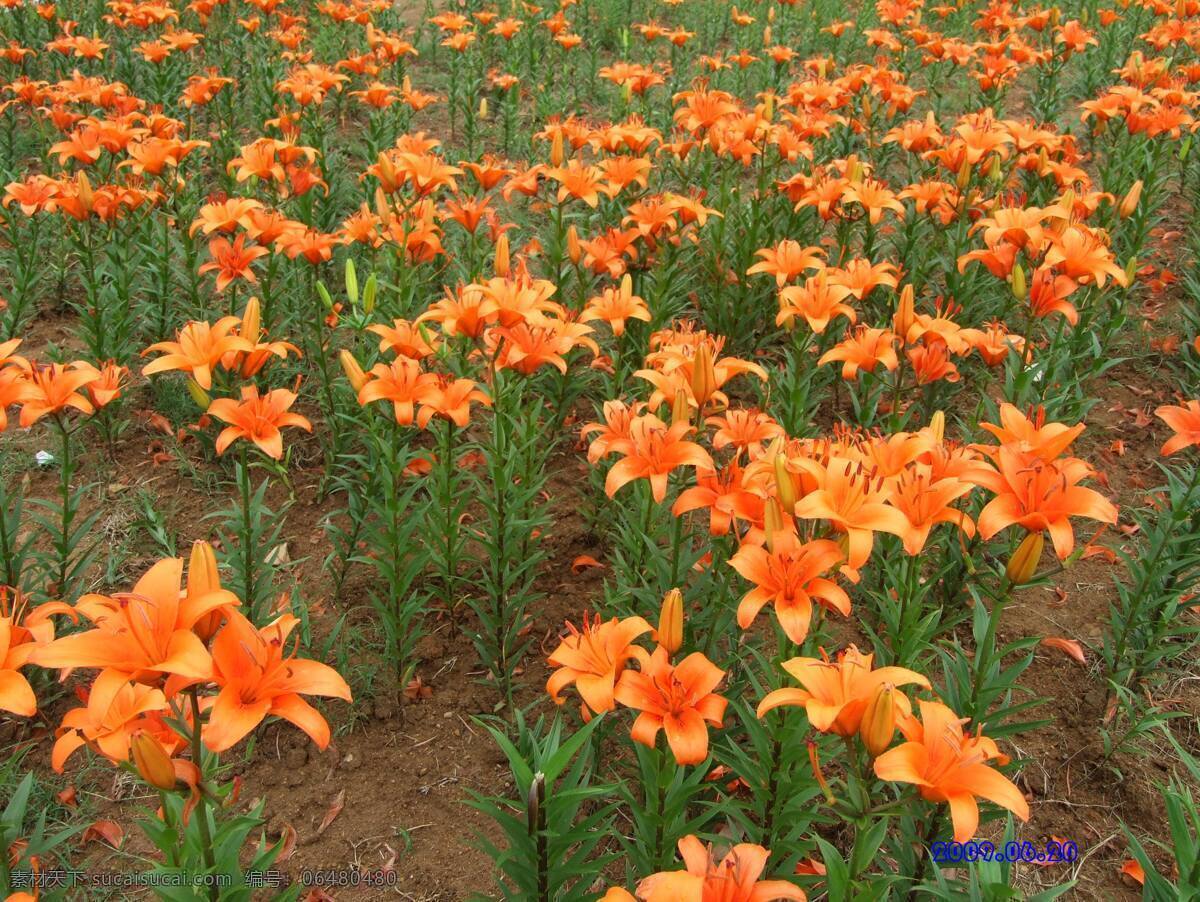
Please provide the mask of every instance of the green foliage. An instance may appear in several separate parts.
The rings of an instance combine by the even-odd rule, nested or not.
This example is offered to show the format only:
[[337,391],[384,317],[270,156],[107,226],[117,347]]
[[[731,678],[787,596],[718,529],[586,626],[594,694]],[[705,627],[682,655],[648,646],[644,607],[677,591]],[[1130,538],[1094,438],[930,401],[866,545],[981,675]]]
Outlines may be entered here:
[[[31,891],[32,887],[14,882],[14,873],[31,873],[35,868],[35,859],[41,869],[61,854],[61,847],[71,838],[83,830],[83,825],[67,827],[55,832],[47,832],[47,811],[44,806],[36,815],[30,805],[35,786],[35,776],[28,772],[12,789],[11,795],[0,816],[0,891],[6,895],[20,891]],[[40,898],[53,901],[64,897],[64,892],[52,887],[40,893]],[[9,787],[12,776],[6,769],[0,772],[0,786]],[[16,862],[10,861],[10,852],[16,849]],[[21,755],[11,758],[14,763],[21,760]]]
[[1100,651],[1111,692],[1121,689],[1135,690],[1147,680],[1157,683],[1194,648],[1200,636],[1200,627],[1184,613],[1200,579],[1200,468],[1193,464],[1176,469],[1162,467],[1167,483],[1151,496],[1160,499],[1153,508],[1134,510],[1130,515],[1138,530],[1134,552],[1118,551],[1127,574],[1114,580],[1116,599],[1110,607],[1109,624]]
[[530,726],[518,711],[513,741],[501,727],[484,724],[507,758],[515,787],[511,797],[493,797],[470,791],[470,805],[490,818],[499,828],[507,846],[501,848],[481,834],[478,844],[496,864],[498,883],[502,899],[535,902],[570,902],[594,899],[590,889],[598,873],[617,856],[601,847],[614,828],[614,804],[604,800],[612,795],[615,786],[595,780],[595,753],[589,741],[604,719],[600,716],[568,736],[558,715],[548,726],[543,716]]
[[[255,886],[254,873],[261,874],[271,869],[284,847],[285,839],[269,845],[261,832],[254,846],[251,835],[262,827],[265,802],[261,800],[248,814],[236,814],[220,806],[205,806],[184,817],[186,797],[173,793],[161,793],[161,801],[164,817],[150,816],[138,822],[149,841],[163,854],[163,859],[145,862],[154,894],[167,902],[198,902],[206,899],[215,902],[246,902],[261,895],[262,886]],[[301,885],[296,884],[273,894],[272,898],[286,902],[300,898]],[[212,867],[205,862],[206,837],[200,829],[201,817],[207,821],[213,854]],[[243,858],[248,848],[250,853],[243,866]]]
[[481,594],[468,596],[468,603],[477,616],[480,628],[471,636],[485,668],[512,707],[512,675],[530,642],[527,633],[527,610],[542,597],[535,590],[536,569],[546,556],[540,547],[551,520],[542,496],[546,480],[545,462],[553,446],[544,431],[539,405],[523,401],[523,376],[498,374],[491,436],[480,445],[485,462],[480,472],[469,477],[482,508],[478,529],[473,530],[475,541],[482,547],[485,557],[478,582]]
[[[1139,838],[1127,824],[1122,823],[1122,828],[1134,859],[1142,866],[1145,876],[1143,898],[1149,902],[1170,902],[1174,900],[1196,898],[1200,893],[1200,803],[1195,796],[1195,787],[1200,784],[1200,762],[1171,735],[1166,733],[1183,767],[1183,772],[1173,774],[1168,784],[1162,788],[1169,827],[1169,840]],[[1173,872],[1164,874],[1150,853],[1154,849],[1160,849],[1174,865]]]

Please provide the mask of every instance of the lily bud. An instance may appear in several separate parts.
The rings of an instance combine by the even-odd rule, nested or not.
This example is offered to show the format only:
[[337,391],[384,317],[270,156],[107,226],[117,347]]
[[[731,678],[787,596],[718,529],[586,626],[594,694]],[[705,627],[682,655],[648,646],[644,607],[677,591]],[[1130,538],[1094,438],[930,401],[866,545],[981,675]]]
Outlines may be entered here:
[[766,545],[769,551],[774,552],[774,536],[784,529],[784,522],[780,504],[778,498],[769,498],[764,508],[764,529]]
[[194,542],[190,555],[186,586],[188,597],[197,598],[221,589],[217,562],[213,546],[207,541],[199,540]]
[[[221,589],[219,574],[214,550],[211,544],[206,541],[200,540],[193,543],[187,574],[186,593],[188,599],[195,599]],[[225,619],[222,610],[218,608],[202,616],[193,626],[193,630],[201,640],[206,643],[213,637]]]
[[158,741],[147,732],[139,731],[129,740],[134,765],[139,775],[149,784],[161,790],[167,791],[174,790],[176,783],[174,768],[170,759]]
[[890,685],[886,684],[877,691],[868,704],[863,714],[859,732],[861,740],[872,758],[877,757],[890,746],[895,730],[895,689]]
[[[769,121],[773,118],[775,106],[775,96],[773,92],[768,92],[764,100],[763,118]],[[772,13],[775,7],[771,7]]]
[[769,47],[772,43],[772,27],[769,25],[763,29],[763,47]]
[[510,273],[510,248],[507,233],[504,233],[497,239],[494,262],[494,270],[496,275],[502,278],[507,278]]
[[365,313],[370,314],[374,311],[377,292],[378,279],[376,275],[373,271],[368,278],[363,293],[363,308]]
[[693,362],[691,381],[691,385],[696,402],[701,411],[717,389],[717,383],[711,348],[706,341],[698,345]]
[[1143,188],[1143,181],[1138,179],[1131,187],[1121,202],[1118,211],[1120,218],[1125,219],[1132,215],[1138,206]]
[[943,410],[938,410],[933,413],[930,422],[929,429],[936,442],[940,443],[944,440],[945,422],[945,414]]
[[873,109],[869,95],[864,95],[861,103],[863,120],[869,121],[872,117]]
[[375,211],[381,222],[381,226],[385,229],[389,228],[393,219],[391,207],[382,188],[377,186],[374,196],[375,206]]
[[956,186],[959,192],[964,192],[970,182],[971,174],[971,167],[968,159],[964,158],[960,166],[956,176]]
[[988,177],[994,184],[998,184],[1002,179],[1003,175],[999,155],[993,155],[988,170]]
[[1061,205],[1067,213],[1068,224],[1074,217],[1074,213],[1077,197],[1075,190],[1070,187],[1063,195],[1060,201]]
[[332,312],[334,308],[333,300],[328,289],[323,282],[318,281],[316,284],[316,289],[319,296],[327,311]]
[[1014,552],[1007,565],[1005,571],[1006,578],[1015,585],[1023,584],[1029,581],[1033,576],[1041,557],[1044,545],[1044,534],[1040,531],[1029,533]]
[[488,99],[485,97],[480,99],[478,114],[478,119],[482,121],[487,121],[489,114],[489,110]]
[[1132,285],[1136,278],[1138,266],[1137,261],[1135,257],[1130,257],[1126,265],[1124,273],[1127,284]]
[[1049,23],[1052,28],[1058,27],[1061,17],[1061,10],[1057,7],[1052,8],[1050,12]]
[[76,175],[76,182],[78,198],[82,207],[90,214],[94,206],[94,195],[90,181],[85,173],[81,170]]
[[386,154],[381,152],[377,158],[377,174],[382,190],[389,195],[399,188],[402,178],[397,172],[393,163]]
[[339,361],[343,371],[355,392],[359,392],[368,380],[363,370],[349,350],[344,349],[339,352]]
[[207,411],[211,403],[211,399],[207,392],[193,379],[189,378],[187,382],[187,389],[190,395],[193,400],[201,410]]
[[242,325],[239,331],[240,337],[255,344],[261,334],[261,311],[259,299],[255,296],[251,296],[248,300],[242,314]]
[[902,289],[898,299],[896,312],[893,317],[893,329],[903,342],[906,338],[908,333],[915,321],[915,293],[912,284],[906,284]]
[[827,803],[831,805],[835,804],[835,798],[832,793],[822,771],[819,758],[819,753],[817,745],[813,740],[809,739],[807,742],[807,749],[811,767],[818,784],[822,790]]
[[552,140],[550,159],[551,164],[555,167],[562,166],[565,156],[563,136],[562,129],[557,129],[554,134]]
[[582,251],[576,226],[572,225],[568,227],[567,236],[567,241],[568,255],[574,265],[578,264],[582,256]]
[[681,388],[676,391],[672,402],[671,415],[672,426],[681,423],[691,423],[691,407],[685,390]]
[[1027,296],[1027,286],[1025,274],[1022,265],[1016,262],[1011,275],[1011,288],[1013,296],[1019,301],[1025,300]]
[[683,641],[683,598],[680,590],[675,588],[668,591],[664,597],[661,608],[657,639],[658,644],[667,650],[668,654],[673,654],[679,650]]
[[545,799],[546,791],[544,773],[539,771],[535,774],[528,793],[526,814],[529,834],[534,836],[544,831],[546,827]]
[[778,498],[785,511],[789,513],[793,511],[798,500],[796,488],[792,476],[787,467],[787,461],[784,454],[776,454],[773,459],[773,464]]
[[347,257],[345,268],[345,282],[347,297],[351,305],[357,307],[359,299],[359,290],[356,270],[352,258]]

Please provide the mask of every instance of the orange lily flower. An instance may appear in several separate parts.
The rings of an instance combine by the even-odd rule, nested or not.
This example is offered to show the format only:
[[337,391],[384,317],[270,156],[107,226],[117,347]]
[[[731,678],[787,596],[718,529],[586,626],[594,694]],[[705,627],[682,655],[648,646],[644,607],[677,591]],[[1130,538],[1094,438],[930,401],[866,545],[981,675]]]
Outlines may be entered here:
[[206,390],[212,388],[212,369],[230,352],[252,352],[254,348],[250,341],[232,333],[243,323],[237,316],[226,316],[211,325],[206,322],[190,322],[179,331],[177,341],[164,341],[153,344],[142,352],[143,356],[152,352],[161,352],[165,355],[153,361],[143,369],[143,376],[173,370],[181,370],[189,373],[196,383]]
[[83,361],[77,362],[75,366],[81,369],[90,368],[96,373],[96,378],[85,386],[88,397],[96,409],[102,409],[121,395],[125,378],[128,374],[128,369],[110,360],[98,369]]
[[760,880],[770,855],[769,851],[760,845],[741,843],[733,846],[718,864],[711,848],[704,846],[696,836],[686,836],[679,841],[678,848],[687,870],[680,872],[662,872],[649,876],[639,883],[636,896],[646,902],[772,902],[783,899],[805,902],[806,896],[803,890],[784,880]]
[[217,271],[216,290],[222,293],[232,282],[240,278],[252,284],[257,283],[257,277],[251,268],[253,261],[270,253],[266,248],[256,245],[245,247],[246,236],[240,233],[232,243],[223,237],[218,237],[211,240],[209,246],[210,260],[199,267],[197,271],[201,274],[211,271]]
[[291,353],[302,357],[300,350],[290,342],[265,340],[266,334],[261,325],[261,307],[257,297],[252,296],[248,300],[242,314],[238,332],[240,338],[250,343],[251,347],[247,352],[231,352],[222,358],[221,364],[226,370],[233,371],[239,369],[237,362],[241,361],[240,372],[243,377],[251,378],[261,371],[269,359],[274,356],[284,360]]
[[745,488],[745,472],[735,459],[720,471],[698,468],[696,472],[697,484],[682,491],[672,507],[672,515],[679,516],[694,510],[705,509],[709,511],[709,533],[715,536],[728,535],[735,519],[752,523],[761,521],[763,514],[763,497]]
[[558,305],[550,299],[557,289],[555,285],[547,280],[532,278],[525,269],[523,261],[513,278],[493,278],[480,287],[485,298],[483,309],[486,316],[503,327],[511,327],[526,323],[532,325],[544,325],[545,314],[560,311]]
[[604,423],[590,423],[581,428],[580,435],[582,440],[594,432],[600,434],[588,445],[587,456],[588,462],[593,464],[609,454],[617,450],[621,443],[627,444],[633,442],[630,428],[634,420],[641,415],[646,406],[644,402],[636,402],[630,406],[619,400],[610,400],[603,403]]
[[848,380],[856,379],[859,371],[872,372],[881,364],[886,371],[893,371],[900,365],[894,346],[898,337],[889,330],[859,326],[845,339],[826,352],[818,361],[819,365],[839,361],[843,362],[842,375],[843,379]]
[[647,322],[651,322],[651,314],[645,302],[641,297],[632,294],[632,281],[627,273],[622,279],[619,288],[605,288],[600,296],[594,296],[588,300],[587,305],[579,318],[582,323],[598,319],[608,322],[614,335],[618,337],[624,335],[627,319],[635,319]]
[[715,451],[732,445],[738,457],[747,454],[753,459],[761,456],[764,444],[784,435],[783,427],[769,415],[757,410],[729,409],[719,416],[709,416],[704,423],[715,428],[711,442]]
[[973,484],[953,477],[936,478],[930,466],[918,464],[903,471],[895,483],[890,503],[905,515],[911,527],[902,537],[905,553],[917,556],[923,549],[935,524],[946,522],[955,524],[969,537],[974,535],[974,524],[965,513],[951,506],[958,499],[973,491]]
[[998,804],[1025,820],[1029,819],[1029,808],[1025,797],[1013,783],[989,765],[991,760],[1007,763],[994,741],[981,735],[964,736],[963,723],[948,707],[938,702],[920,700],[920,723],[914,718],[903,718],[899,720],[900,729],[909,741],[880,755],[874,762],[874,772],[879,779],[916,785],[923,799],[949,804],[956,842],[967,842],[977,833],[979,819],[977,796]]
[[227,623],[212,642],[213,677],[220,690],[210,709],[202,733],[205,745],[214,752],[224,751],[235,745],[269,716],[278,716],[300,727],[322,751],[327,747],[330,736],[328,723],[301,695],[317,695],[351,701],[351,692],[344,680],[334,669],[322,663],[285,654],[285,643],[299,621],[288,613],[260,630],[238,611],[229,610]]
[[447,287],[445,298],[434,303],[415,320],[416,325],[429,320],[439,324],[444,334],[452,336],[459,335],[471,338],[479,338],[488,324],[496,320],[497,313],[494,307],[488,303],[481,286],[473,285],[459,286],[453,293]]
[[0,709],[24,717],[35,715],[37,708],[37,701],[31,685],[19,671],[28,663],[36,650],[54,639],[54,624],[49,618],[52,614],[67,614],[75,618],[75,610],[60,602],[47,602],[24,614],[24,597],[18,592],[14,593],[14,602],[10,605],[8,587],[0,587]]
[[134,733],[145,728],[147,715],[161,712],[168,707],[166,698],[160,689],[122,680],[114,691],[98,691],[95,686],[90,693],[86,706],[72,709],[64,714],[52,751],[51,762],[54,772],[61,773],[69,756],[85,744],[114,762],[128,761],[130,754],[130,741]]
[[[1081,423],[1071,427],[1060,423],[1046,423],[1044,409],[1038,408],[1031,419],[1013,405],[1006,402],[999,405],[1000,425],[983,422],[979,426],[995,436],[1001,444],[1024,453],[1033,454],[1047,461],[1052,461],[1064,453],[1086,427]],[[976,449],[994,456],[999,449],[993,446],[975,445]]]
[[277,237],[275,244],[276,249],[283,252],[291,261],[301,257],[314,266],[331,259],[333,246],[337,243],[337,236],[306,227],[287,230]]
[[[874,655],[861,652],[852,644],[832,662],[825,658],[795,657],[781,665],[804,688],[784,688],[768,693],[759,704],[757,712],[759,717],[781,706],[799,706],[805,708],[809,721],[814,729],[850,738],[859,732],[864,712],[879,690],[886,685],[896,686],[917,685],[927,690],[931,688],[929,681],[919,673],[900,667],[873,668]],[[911,706],[904,693],[895,693],[893,697],[898,714],[911,715]]]
[[611,196],[612,192],[605,183],[604,173],[597,166],[586,166],[573,157],[567,165],[546,170],[545,175],[559,183],[557,201],[562,204],[568,197],[582,200],[590,207],[597,207],[600,193]]
[[775,275],[778,288],[783,288],[785,284],[797,276],[809,270],[821,270],[825,265],[825,253],[821,248],[813,246],[803,246],[793,239],[785,239],[773,248],[757,250],[756,255],[764,259],[749,268],[746,274],[766,273]]
[[1110,276],[1118,285],[1126,286],[1128,281],[1124,270],[1116,264],[1110,251],[1097,234],[1084,226],[1077,225],[1066,228],[1061,234],[1053,235],[1051,244],[1044,259],[1044,265],[1057,267],[1062,274],[1080,283],[1094,283],[1101,288]]
[[803,286],[789,286],[782,289],[778,294],[779,311],[776,317],[776,325],[787,325],[796,315],[802,316],[813,331],[819,334],[823,333],[831,320],[838,315],[844,316],[852,323],[857,321],[856,311],[843,301],[852,294],[850,289],[831,280],[829,270],[822,270],[817,275],[807,278]]
[[250,213],[263,210],[263,204],[253,198],[235,197],[221,202],[209,203],[201,207],[189,230],[192,235],[199,230],[208,235],[215,231],[232,233],[239,226],[246,227],[249,223]]
[[20,402],[24,396],[27,388],[27,374],[23,369],[16,367],[1,367],[0,372],[0,432],[4,431],[8,425],[7,408]]
[[219,434],[215,446],[217,453],[222,455],[232,442],[240,438],[250,440],[267,455],[279,461],[283,455],[281,427],[292,426],[311,432],[313,427],[307,418],[288,411],[298,396],[285,389],[274,389],[261,398],[257,386],[249,385],[242,388],[240,402],[227,398],[214,399],[206,413],[230,425]]
[[401,425],[412,425],[415,417],[415,403],[424,399],[429,389],[436,381],[436,376],[422,371],[419,362],[406,357],[399,357],[390,364],[379,363],[375,365],[368,374],[369,379],[358,392],[358,403],[362,406],[380,400],[392,401],[396,422]]
[[737,620],[740,628],[747,630],[765,604],[773,604],[781,627],[792,642],[802,644],[808,633],[814,601],[848,616],[851,609],[850,599],[843,589],[825,575],[846,557],[836,543],[823,538],[803,543],[792,533],[785,530],[771,535],[771,549],[745,542],[728,562],[742,576],[755,585],[739,602]]
[[416,419],[418,427],[424,429],[435,416],[450,421],[460,428],[464,428],[469,422],[470,403],[474,401],[491,407],[492,399],[472,380],[463,378],[455,379],[437,375],[422,392],[419,401],[421,406]]
[[380,336],[379,351],[392,351],[396,355],[420,361],[435,353],[437,343],[421,326],[403,319],[394,319],[392,325],[375,324],[368,327],[368,331]]
[[[130,592],[107,596],[91,594],[83,596],[74,607],[96,625],[90,630],[57,639],[33,652],[31,662],[47,668],[101,668],[119,680],[152,681],[167,673],[189,683],[210,678],[211,658],[192,628],[203,616],[218,608],[238,605],[238,599],[225,589],[187,597],[181,593],[183,562],[178,557],[158,561],[137,582]],[[100,691],[103,683],[99,677],[92,689],[93,695]]]
[[794,516],[804,519],[824,519],[847,536],[847,565],[852,571],[860,568],[870,556],[876,530],[902,537],[913,530],[908,518],[900,511],[886,503],[891,498],[891,489],[883,478],[860,462],[834,458],[825,467],[817,469],[819,488],[800,499],[795,505]]
[[615,706],[614,694],[615,686],[629,660],[635,660],[644,665],[650,655],[632,641],[653,629],[643,617],[614,618],[604,623],[598,613],[592,621],[585,613],[582,631],[567,622],[569,633],[549,656],[548,663],[555,669],[546,684],[546,690],[555,703],[560,705],[565,701],[559,694],[565,687],[573,683],[588,711],[598,714],[613,710]]
[[1195,445],[1200,445],[1200,400],[1189,400],[1182,406],[1164,405],[1157,408],[1155,414],[1167,424],[1176,434],[1166,441],[1160,450],[1161,455],[1168,456]]
[[1067,276],[1054,274],[1051,269],[1043,267],[1034,272],[1028,288],[1028,301],[1032,315],[1042,318],[1056,312],[1062,315],[1073,326],[1078,322],[1078,314],[1076,308],[1067,299],[1077,288],[1076,282]]
[[1098,492],[1077,484],[1093,474],[1092,468],[1082,461],[1074,458],[1048,461],[1034,454],[1003,446],[995,454],[994,467],[977,466],[964,477],[996,494],[980,513],[978,523],[980,535],[985,541],[1010,525],[1019,525],[1030,531],[1048,530],[1059,560],[1065,560],[1074,548],[1074,536],[1070,521],[1070,516],[1079,516],[1111,524],[1117,523],[1117,508]]
[[76,363],[65,365],[56,363],[42,366],[32,366],[24,379],[20,396],[18,400],[22,405],[19,424],[23,427],[29,427],[45,416],[62,412],[69,408],[73,408],[87,415],[94,413],[93,403],[79,390],[100,378],[100,374],[93,366]]
[[677,665],[671,665],[667,650],[659,646],[640,670],[624,670],[613,694],[618,702],[641,712],[635,721],[631,733],[632,740],[654,749],[658,732],[663,731],[677,763],[681,765],[700,764],[708,756],[708,736],[706,724],[720,728],[728,701],[713,692],[725,674],[700,652],[691,653]]
[[512,327],[498,327],[485,334],[485,345],[497,369],[511,368],[528,376],[544,365],[549,364],[566,374],[568,366],[565,355],[578,346],[589,347],[595,356],[600,350],[593,340],[586,337],[593,329],[580,323],[544,318],[536,326],[524,321]]
[[868,178],[858,182],[850,182],[841,195],[841,205],[846,206],[852,203],[858,203],[867,213],[869,222],[873,225],[880,223],[884,209],[893,211],[900,220],[904,218],[905,210],[903,205],[897,198],[894,192],[881,182]]
[[654,500],[660,504],[665,497],[670,473],[681,466],[714,468],[711,456],[699,445],[683,438],[692,429],[687,422],[680,422],[669,427],[653,414],[645,414],[634,419],[630,424],[630,437],[627,441],[613,444],[613,449],[627,456],[612,466],[607,475],[605,489],[609,497],[613,497],[620,488],[636,479],[649,478]]
[[831,269],[829,274],[835,283],[848,289],[850,295],[861,301],[868,297],[876,287],[883,286],[895,289],[899,282],[899,271],[895,265],[887,261],[874,264],[864,258],[857,258],[847,262],[843,267]]

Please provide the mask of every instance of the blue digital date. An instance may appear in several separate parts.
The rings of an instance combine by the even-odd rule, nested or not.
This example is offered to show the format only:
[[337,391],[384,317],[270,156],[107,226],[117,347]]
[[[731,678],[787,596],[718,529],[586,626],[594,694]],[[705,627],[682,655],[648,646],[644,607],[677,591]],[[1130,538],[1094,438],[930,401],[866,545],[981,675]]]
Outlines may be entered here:
[[941,863],[971,862],[975,861],[1018,862],[1049,864],[1074,862],[1078,857],[1078,848],[1075,842],[1050,841],[1041,846],[1029,841],[1020,842],[1012,841],[998,845],[988,841],[969,841],[964,843],[954,842],[933,842],[930,847],[932,860]]

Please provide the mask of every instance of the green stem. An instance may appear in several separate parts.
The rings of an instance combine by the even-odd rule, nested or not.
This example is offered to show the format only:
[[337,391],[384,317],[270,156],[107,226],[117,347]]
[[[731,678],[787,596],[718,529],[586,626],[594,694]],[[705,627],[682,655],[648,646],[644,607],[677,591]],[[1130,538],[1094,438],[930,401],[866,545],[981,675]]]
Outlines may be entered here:
[[240,446],[240,459],[238,476],[242,521],[240,525],[242,552],[242,580],[246,603],[249,607],[252,621],[260,626],[260,613],[257,602],[256,553],[253,538],[252,507],[252,491],[246,441],[241,441]]
[[74,514],[70,483],[72,475],[73,463],[71,456],[71,431],[64,420],[56,416],[56,421],[61,435],[62,443],[62,451],[60,464],[61,522],[61,531],[58,537],[58,593],[65,597],[69,594],[67,584],[71,544],[70,532]]
[[4,580],[3,585],[17,590],[20,576],[16,571],[14,558],[12,550],[12,542],[15,536],[10,539],[8,528],[8,516],[11,509],[6,481],[0,476],[0,564],[3,568]]
[[[207,802],[202,788],[197,797],[195,815],[198,819],[198,828],[201,836],[202,852],[206,870],[211,874],[215,874],[215,859],[209,822]],[[197,688],[193,686],[187,690],[190,700],[193,721],[191,735],[191,751],[193,762],[199,773],[198,784],[203,788],[203,750],[201,742],[201,718]],[[208,892],[209,899],[214,902],[218,899],[218,891],[216,885],[211,885]]]
[[937,828],[941,820],[942,810],[942,805],[939,805],[928,818],[921,836],[921,857],[913,876],[913,884],[908,896],[911,900],[918,897],[916,889],[924,879],[926,870],[931,857],[930,845],[936,834]]

